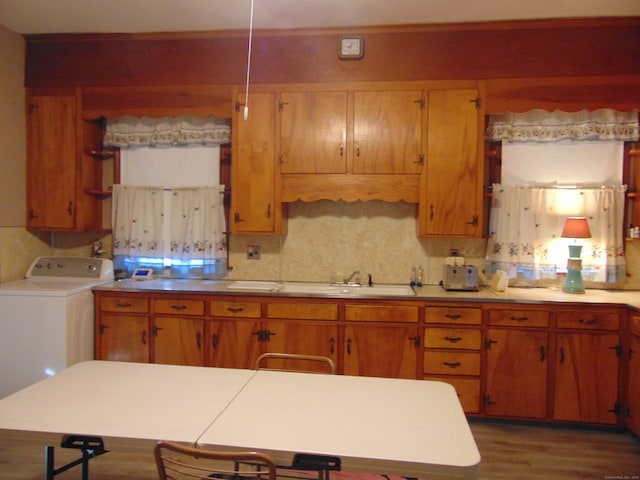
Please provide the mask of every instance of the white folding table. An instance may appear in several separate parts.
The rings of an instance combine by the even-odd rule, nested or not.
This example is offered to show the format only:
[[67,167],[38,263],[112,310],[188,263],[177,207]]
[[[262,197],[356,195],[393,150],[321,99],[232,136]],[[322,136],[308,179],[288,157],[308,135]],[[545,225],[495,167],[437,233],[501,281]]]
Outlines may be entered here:
[[440,382],[270,371],[175,366],[118,362],[91,361],[74,365],[56,375],[0,400],[0,428],[54,433],[156,440],[169,440],[220,449],[247,449],[267,452],[279,464],[288,464],[296,453],[339,457],[344,470],[427,478],[475,478],[478,473],[480,455],[454,389],[450,385]]

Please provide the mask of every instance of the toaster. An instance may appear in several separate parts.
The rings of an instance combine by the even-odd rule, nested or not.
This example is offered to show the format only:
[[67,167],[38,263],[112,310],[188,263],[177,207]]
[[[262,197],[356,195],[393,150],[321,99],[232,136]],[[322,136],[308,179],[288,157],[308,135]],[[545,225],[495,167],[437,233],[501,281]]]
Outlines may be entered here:
[[443,279],[441,282],[442,287],[446,290],[473,291],[478,291],[478,271],[477,267],[470,265],[443,265]]

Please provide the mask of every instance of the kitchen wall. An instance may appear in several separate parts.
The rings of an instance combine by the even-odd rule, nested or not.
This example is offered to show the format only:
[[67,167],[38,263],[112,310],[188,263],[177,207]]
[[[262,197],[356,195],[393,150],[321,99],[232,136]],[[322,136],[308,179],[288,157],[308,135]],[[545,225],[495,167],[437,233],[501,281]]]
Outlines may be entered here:
[[[230,242],[230,264],[233,268],[229,277],[241,279],[267,279],[328,282],[333,277],[341,279],[358,269],[361,273],[361,280],[366,282],[368,273],[372,275],[374,282],[393,283],[404,283],[409,281],[412,266],[422,266],[425,270],[425,283],[437,284],[441,279],[442,265],[451,248],[456,248],[473,264],[483,266],[485,239],[419,239],[416,235],[416,205],[375,201],[350,203],[326,201],[309,203],[297,202],[289,205],[288,235],[280,237],[255,237],[233,236]],[[250,260],[245,257],[248,245],[260,245],[261,255],[259,260]]]

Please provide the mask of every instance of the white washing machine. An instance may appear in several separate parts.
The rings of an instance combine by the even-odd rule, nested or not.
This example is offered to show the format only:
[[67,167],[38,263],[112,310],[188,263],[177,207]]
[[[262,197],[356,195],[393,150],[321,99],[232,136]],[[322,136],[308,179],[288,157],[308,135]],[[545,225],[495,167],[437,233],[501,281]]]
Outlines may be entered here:
[[23,280],[0,284],[0,399],[56,373],[73,364],[94,358],[94,302],[91,288],[96,285],[114,281],[112,260],[96,258],[68,257],[53,257],[40,257],[34,261]]

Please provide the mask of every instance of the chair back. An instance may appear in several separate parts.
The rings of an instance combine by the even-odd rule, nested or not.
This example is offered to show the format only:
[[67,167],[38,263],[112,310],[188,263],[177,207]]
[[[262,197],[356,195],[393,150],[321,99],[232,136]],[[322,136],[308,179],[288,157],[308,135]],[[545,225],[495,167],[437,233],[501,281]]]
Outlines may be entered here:
[[268,455],[257,452],[223,452],[191,447],[171,442],[159,442],[154,449],[155,458],[160,480],[209,480],[213,478],[225,480],[276,480],[276,466]]
[[[324,356],[268,352],[261,355],[257,358],[255,365],[256,370],[264,369],[286,371],[297,371],[311,373],[327,373],[336,374],[335,364],[331,358]],[[308,367],[313,364],[319,365],[321,369]],[[271,367],[267,366],[271,363]]]

